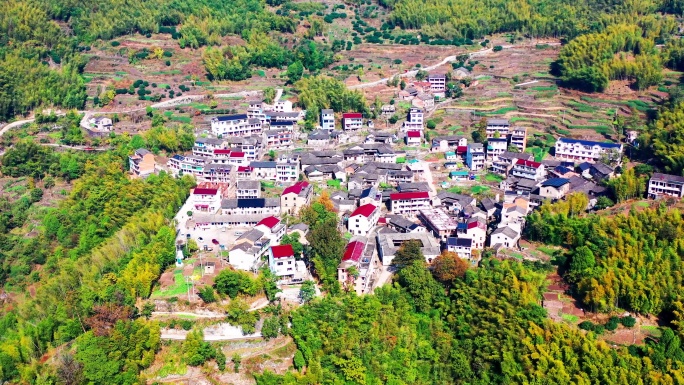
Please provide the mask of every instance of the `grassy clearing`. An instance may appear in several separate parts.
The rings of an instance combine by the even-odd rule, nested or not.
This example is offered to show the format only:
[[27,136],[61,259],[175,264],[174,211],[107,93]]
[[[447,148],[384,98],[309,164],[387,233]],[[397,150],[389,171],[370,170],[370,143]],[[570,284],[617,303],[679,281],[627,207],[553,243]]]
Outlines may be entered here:
[[652,108],[651,104],[648,103],[641,100],[635,100],[623,101],[594,98],[587,96],[582,96],[581,100],[594,103],[603,103],[617,105],[626,105],[630,107],[630,108],[634,108],[642,112],[645,112]]
[[[155,289],[151,295],[151,298],[169,297],[178,296],[186,293],[188,286],[183,275],[183,269],[176,269],[174,272],[174,284],[170,286],[165,290],[161,290],[160,288]],[[190,261],[187,262],[190,263]]]
[[175,70],[161,71],[157,71],[151,72],[148,74],[153,75],[177,75],[181,73],[181,71],[176,69]]
[[490,190],[490,187],[481,185],[475,185],[470,188],[470,192],[475,195],[484,193]]
[[556,86],[538,86],[534,87],[530,87],[531,90],[538,91],[554,91],[558,90],[558,87]]
[[488,182],[492,182],[497,183],[501,182],[504,178],[500,175],[492,173],[489,173],[485,175],[484,180]]
[[479,111],[475,111],[473,114],[477,116],[487,116],[502,115],[512,111],[517,111],[517,107],[504,107],[493,111],[485,112]]
[[593,113],[598,111],[598,108],[584,103],[579,102],[572,100],[574,101],[568,101],[567,104],[577,111],[587,113]]
[[553,257],[557,249],[552,248],[547,246],[540,246],[536,248],[539,251],[545,254],[550,257]]
[[610,130],[610,127],[606,125],[568,125],[567,127],[571,129],[584,129],[603,130]]
[[175,121],[188,124],[192,122],[192,118],[187,116],[174,116],[170,119],[173,121]]
[[568,314],[563,314],[561,317],[563,320],[569,323],[573,323],[573,324],[579,321],[579,317],[574,315]]
[[163,360],[161,366],[153,375],[153,377],[163,378],[172,375],[186,375],[188,367],[185,361],[183,352],[181,348],[182,344],[179,342],[171,342],[170,344],[162,349],[162,354],[157,355]]
[[657,338],[661,336],[663,334],[658,326],[650,325],[643,325],[642,327],[641,325],[641,330],[651,335],[652,336]]
[[549,151],[545,148],[535,147],[528,147],[525,151],[525,152],[533,154],[536,162],[541,162]]

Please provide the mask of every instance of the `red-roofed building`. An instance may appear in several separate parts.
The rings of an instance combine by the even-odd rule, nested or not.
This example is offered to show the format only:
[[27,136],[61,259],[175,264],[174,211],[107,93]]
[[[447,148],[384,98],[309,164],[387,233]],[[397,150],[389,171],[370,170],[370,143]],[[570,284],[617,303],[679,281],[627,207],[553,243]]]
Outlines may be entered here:
[[531,179],[537,181],[542,181],[546,176],[546,172],[545,168],[541,163],[523,159],[518,159],[513,166],[510,174],[513,176],[522,178]]
[[418,130],[409,130],[407,132],[405,141],[408,146],[420,146],[422,142],[422,131]]
[[291,245],[278,245],[276,246],[271,246],[269,252],[269,266],[276,276],[281,277],[294,276],[296,269],[296,262],[293,249]]
[[[370,292],[372,289],[372,283],[377,273],[377,260],[373,260],[372,255],[364,255],[366,244],[359,240],[355,240],[347,244],[341,263],[338,266],[338,280],[346,290],[354,289],[358,295]],[[355,275],[349,274],[349,269],[353,267],[355,270]]]
[[240,179],[251,179],[252,174],[254,170],[251,166],[238,166],[237,169],[237,178]]
[[392,214],[396,214],[412,216],[416,216],[421,209],[428,209],[432,208],[432,203],[430,198],[428,192],[405,192],[401,193],[396,193],[390,194],[391,210]]
[[270,229],[271,229],[280,223],[280,219],[274,216],[270,216],[263,219],[259,222],[258,222],[256,226],[258,226],[262,225]]
[[222,197],[220,189],[214,188],[208,188],[196,187],[193,191],[189,199],[190,201],[190,206],[192,211],[213,213],[220,209]]
[[342,116],[342,123],[344,130],[357,130],[362,128],[363,122],[362,113],[343,113]]
[[226,154],[226,155],[231,153],[231,150],[229,149],[214,149],[214,154]]
[[349,232],[354,235],[367,236],[370,231],[378,222],[380,212],[380,208],[370,203],[368,203],[357,208],[348,219],[347,223]]
[[301,208],[310,204],[313,192],[312,186],[306,181],[296,182],[293,186],[286,187],[281,196],[281,211],[295,216]]
[[270,216],[265,218],[258,222],[255,228],[264,233],[265,236],[269,238],[271,244],[279,244],[286,230],[286,226],[282,223],[280,219],[274,216]]

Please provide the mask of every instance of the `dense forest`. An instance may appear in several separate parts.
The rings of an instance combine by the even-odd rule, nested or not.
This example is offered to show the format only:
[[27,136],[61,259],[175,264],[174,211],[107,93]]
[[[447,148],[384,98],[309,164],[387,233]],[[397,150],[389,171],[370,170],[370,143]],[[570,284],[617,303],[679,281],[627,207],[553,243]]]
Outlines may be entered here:
[[668,208],[664,203],[657,209],[632,210],[627,213],[613,216],[581,215],[582,210],[574,210],[567,201],[558,204],[541,206],[541,210],[529,216],[526,232],[531,239],[568,247],[570,251],[561,265],[561,270],[577,295],[587,306],[596,311],[608,311],[621,308],[640,313],[661,315],[668,319],[674,318],[677,323],[683,322],[681,310],[681,295],[684,285],[680,272],[684,267],[680,256],[684,251],[684,244],[681,235],[684,231],[684,223],[679,210]]
[[[0,319],[0,377],[3,381],[20,378],[31,383],[64,383],[64,377],[74,365],[81,369],[83,383],[136,383],[140,369],[150,364],[159,345],[159,327],[137,319],[136,298],[148,297],[152,286],[165,267],[175,261],[175,232],[169,221],[186,198],[193,181],[187,178],[175,179],[163,173],[144,180],[130,180],[124,168],[126,158],[113,153],[87,156],[71,153],[56,154],[51,149],[33,144],[25,143],[7,151],[2,161],[2,172],[18,176],[76,178],[68,196],[58,207],[41,211],[41,227],[36,236],[28,237],[12,233],[3,234],[1,279],[6,288],[13,289],[16,305],[7,309]],[[41,363],[40,358],[53,347],[72,341],[71,350],[65,350],[55,366]],[[24,290],[17,289],[41,282],[29,298]],[[7,226],[21,226],[10,221]]]
[[380,0],[380,3],[391,9],[390,20],[398,26],[411,29],[420,28],[422,33],[443,38],[464,37],[478,39],[490,34],[505,32],[515,32],[532,37],[562,37],[571,39],[582,34],[601,30],[607,25],[625,22],[632,22],[640,16],[660,11],[681,13],[681,6],[675,2],[650,0],[628,1],[604,1],[582,0],[578,1],[558,0],[522,0],[513,2],[502,0],[472,1],[454,0],[445,1],[429,0]]
[[[453,280],[448,294],[441,288],[426,298],[424,288],[440,286],[421,262],[405,267],[399,274],[399,285],[378,289],[375,295],[360,297],[349,295],[317,301],[292,313],[292,335],[298,347],[294,367],[306,373],[294,372],[281,376],[268,372],[256,377],[259,385],[283,385],[327,383],[368,384],[505,384],[512,383],[549,384],[590,383],[613,384],[680,384],[684,374],[681,369],[683,355],[680,338],[668,329],[660,340],[641,347],[615,348],[598,339],[593,332],[586,333],[566,325],[546,320],[546,311],[538,304],[545,274],[517,263],[491,260]],[[430,308],[421,311],[417,301],[430,301]]]

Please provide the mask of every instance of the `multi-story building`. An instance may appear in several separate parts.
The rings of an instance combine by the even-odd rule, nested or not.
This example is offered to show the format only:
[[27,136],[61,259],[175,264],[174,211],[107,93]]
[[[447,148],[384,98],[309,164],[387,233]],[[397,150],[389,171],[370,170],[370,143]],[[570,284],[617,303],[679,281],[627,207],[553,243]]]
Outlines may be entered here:
[[149,175],[155,172],[156,164],[154,156],[151,152],[145,149],[137,149],[133,154],[129,156],[129,170],[132,175],[139,177],[144,177]]
[[291,147],[293,143],[293,130],[286,128],[280,128],[276,129],[272,129],[263,131],[264,145],[268,148],[273,148],[278,149]]
[[609,143],[581,140],[566,138],[559,138],[555,146],[555,155],[556,159],[577,162],[593,162],[600,161],[604,156],[610,160],[619,162],[622,155],[623,148],[622,144],[616,143]]
[[351,130],[357,130],[362,128],[363,124],[363,119],[361,113],[344,113],[342,116],[342,121],[343,129],[348,131]]
[[276,162],[276,181],[283,183],[294,182],[299,179],[300,171],[300,158],[286,154],[281,154],[278,158]]
[[540,181],[544,179],[546,175],[546,170],[543,164],[529,160],[517,159],[512,168],[510,174],[516,177],[529,179],[537,181]]
[[282,212],[292,215],[298,214],[299,210],[310,203],[313,193],[313,187],[306,181],[296,182],[294,185],[285,188],[280,198]]
[[222,196],[221,191],[217,188],[202,188],[198,187],[198,188],[193,189],[192,193],[189,198],[192,209],[194,211],[209,213],[216,213],[221,207]]
[[253,119],[258,119],[262,124],[263,127],[267,122],[266,115],[264,114],[263,105],[263,101],[255,99],[248,102],[249,103],[247,113],[248,118]]
[[335,128],[335,122],[334,111],[331,109],[322,109],[321,112],[320,120],[320,124],[322,129],[325,130],[333,131]]
[[251,271],[256,271],[260,264],[261,259],[268,249],[270,245],[270,240],[263,232],[257,229],[252,229],[246,232],[236,239],[235,244],[229,250],[228,257],[228,261],[231,266],[236,269]]
[[506,119],[487,119],[486,134],[488,139],[497,137],[502,138],[507,138],[510,128],[510,122]]
[[446,242],[447,251],[454,252],[462,259],[471,260],[472,256],[472,239],[464,237],[459,238],[455,237],[449,237]]
[[[249,164],[251,171],[248,179],[261,180],[276,181],[276,161],[254,161]],[[240,178],[240,175],[237,176]]]
[[430,89],[433,93],[438,94],[444,94],[446,90],[446,75],[442,73],[430,73],[426,79],[430,84]]
[[463,136],[457,135],[451,135],[449,136],[440,136],[432,138],[432,145],[431,150],[434,151],[445,152],[451,150],[455,150],[459,147],[466,147],[468,143],[467,138]]
[[493,162],[498,160],[499,156],[505,152],[506,152],[508,146],[508,142],[506,138],[491,138],[487,140],[487,159]]
[[285,100],[280,100],[273,105],[273,111],[278,112],[292,112],[293,110],[293,104],[291,101]]
[[407,146],[420,146],[422,143],[422,131],[418,130],[409,130],[406,134],[406,142]]
[[269,238],[271,244],[279,244],[286,231],[286,227],[284,223],[278,218],[274,216],[270,216],[265,218],[258,222],[254,228],[264,233],[265,236]]
[[428,192],[405,192],[403,193],[394,193],[390,194],[390,203],[391,201],[390,209],[393,214],[398,214],[410,216],[416,216],[420,210],[432,208],[432,202],[429,196]]
[[261,133],[262,129],[262,122],[257,118],[248,118],[247,114],[238,114],[234,115],[222,116],[215,117],[211,119],[211,130],[214,135],[223,137],[234,136],[240,136],[257,135]]
[[569,180],[565,178],[550,178],[541,183],[539,191],[539,195],[544,198],[547,198],[553,200],[557,200],[562,198],[569,192],[571,185]]
[[289,112],[267,111],[265,112],[267,120],[270,124],[277,122],[290,122],[295,123],[303,119],[304,112],[299,112],[295,111]]
[[294,277],[297,270],[296,261],[292,245],[287,244],[283,245],[271,246],[269,253],[269,266],[272,272],[279,278],[286,277]]
[[498,228],[492,232],[490,242],[490,247],[499,247],[512,248],[517,246],[517,243],[520,238],[520,234],[517,230],[507,226],[503,226]]
[[366,236],[377,223],[379,218],[380,208],[374,204],[368,203],[359,207],[352,213],[348,219],[347,225],[349,232],[353,235]]
[[205,182],[227,184],[231,184],[231,173],[234,166],[222,164],[210,163],[204,166],[201,173],[199,172],[194,174],[198,181],[199,182]]
[[449,216],[443,209],[437,208],[432,208],[430,209],[422,209],[419,213],[419,218],[426,228],[433,232],[434,236],[444,242],[446,242],[448,238],[457,235],[458,221],[456,217]]
[[183,156],[177,154],[168,159],[167,166],[172,175],[177,176],[181,176],[185,174],[198,175],[203,172],[205,165],[209,164],[209,162],[206,158],[190,156]]
[[261,198],[261,182],[257,180],[238,180],[236,183],[236,196],[238,199],[255,198]]
[[467,222],[459,224],[458,233],[458,238],[467,238],[472,240],[472,248],[479,249],[483,249],[485,244],[486,236],[487,225],[484,218],[477,217],[469,218]]
[[249,136],[245,137],[232,137],[227,139],[228,147],[233,150],[245,153],[246,161],[253,161],[261,158],[262,149],[263,149],[261,136]]
[[422,131],[424,128],[424,110],[417,108],[410,108],[407,114],[407,120],[403,123],[402,130],[405,131],[417,130]]
[[469,168],[473,171],[478,171],[484,168],[485,164],[485,153],[483,145],[480,143],[472,143],[467,145],[466,158],[466,163]]
[[280,215],[280,199],[276,198],[252,198],[250,199],[224,199],[221,203],[221,210],[222,214],[237,215]]
[[649,181],[648,190],[648,197],[654,199],[663,196],[669,196],[681,198],[684,197],[684,177],[659,173],[654,173]]
[[[377,267],[373,261],[373,254],[374,250],[371,248],[366,249],[366,244],[360,240],[354,240],[347,245],[341,262],[338,267],[338,280],[344,287],[353,288],[358,295],[368,293],[372,290],[372,284],[378,271]],[[351,267],[355,268],[357,274],[354,276],[348,273]]]
[[491,170],[495,173],[505,176],[507,176],[515,163],[520,159],[531,161],[534,159],[533,155],[524,153],[517,153],[506,151],[498,156],[498,159],[492,163]]
[[509,131],[509,138],[510,146],[516,147],[520,153],[524,152],[526,148],[527,134],[527,127],[522,127],[514,126]]

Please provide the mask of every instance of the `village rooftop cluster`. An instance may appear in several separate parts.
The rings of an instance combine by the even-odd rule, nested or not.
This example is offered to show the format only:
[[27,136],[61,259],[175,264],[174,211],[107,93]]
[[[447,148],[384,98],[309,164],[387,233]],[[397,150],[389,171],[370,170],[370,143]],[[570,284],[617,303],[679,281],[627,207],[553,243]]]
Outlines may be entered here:
[[[338,272],[339,281],[361,294],[370,292],[385,281],[397,250],[408,240],[417,240],[428,265],[444,250],[452,251],[473,264],[477,264],[482,250],[488,247],[497,253],[504,249],[518,249],[527,216],[544,201],[556,201],[573,192],[586,193],[592,206],[607,191],[600,181],[614,177],[623,151],[623,144],[559,138],[555,146],[555,158],[538,162],[526,152],[527,130],[504,119],[487,119],[486,144],[474,143],[464,136],[436,136],[425,142],[425,118],[434,104],[435,95],[443,91],[443,75],[431,74],[426,81],[412,83],[399,97],[418,101],[408,111],[405,119],[396,129],[376,130],[376,124],[359,113],[322,109],[317,129],[307,135],[299,128],[307,112],[295,109],[290,101],[276,101],[272,106],[258,100],[251,101],[245,113],[210,118],[210,128],[197,136],[192,154],[175,154],[164,164],[156,164],[154,154],[140,148],[130,158],[130,173],[141,178],[162,169],[176,176],[191,174],[198,184],[176,216],[179,249],[192,238],[203,250],[216,252],[217,265],[255,272],[266,264],[283,284],[296,284],[312,277],[307,266],[290,245],[280,245],[284,234],[299,233],[301,242],[305,244],[308,227],[294,219],[323,189],[327,190],[338,214],[340,229],[347,234],[348,242]],[[467,194],[448,191],[447,186],[474,183],[486,173],[501,175],[500,193],[479,200]],[[652,199],[665,195],[684,197],[684,178],[656,173],[649,182],[648,194]],[[395,114],[394,105],[382,106],[382,116]],[[443,160],[427,161],[426,154],[443,153]],[[448,182],[436,183],[437,176],[446,176]],[[270,192],[269,187],[281,187],[277,195]],[[184,263],[180,251],[177,264]],[[352,266],[357,274],[348,274]],[[297,145],[305,147],[295,152]]]

